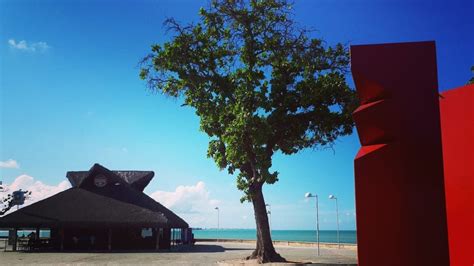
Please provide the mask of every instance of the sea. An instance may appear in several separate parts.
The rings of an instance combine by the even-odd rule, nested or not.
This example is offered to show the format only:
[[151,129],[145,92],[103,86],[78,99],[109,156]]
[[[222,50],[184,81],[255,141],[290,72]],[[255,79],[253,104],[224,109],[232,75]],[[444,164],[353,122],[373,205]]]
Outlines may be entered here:
[[[194,229],[193,228],[194,238],[199,239],[231,239],[254,240],[256,239],[256,229]],[[273,240],[286,241],[309,242],[317,242],[316,231],[314,230],[272,230],[271,235]],[[337,243],[337,230],[320,230],[320,242],[333,243]],[[339,232],[340,236],[340,242],[345,243],[356,244],[356,230],[342,230]],[[40,237],[49,237],[49,230],[40,230]],[[34,231],[27,230],[17,232],[19,236],[26,235]],[[8,237],[8,231],[0,231],[0,238]]]
[[[256,240],[256,229],[203,229],[199,230],[193,229],[194,238],[199,239],[231,239]],[[273,240],[286,241],[309,242],[317,242],[317,235],[315,230],[272,230],[271,235]],[[355,230],[339,230],[341,244],[342,243],[356,244],[357,243]],[[337,230],[320,230],[320,242],[333,243],[337,243]]]
[[[36,232],[33,230],[18,230],[17,234],[18,234],[19,237],[25,237],[29,235],[31,233]],[[40,230],[40,237],[46,237],[44,238],[50,237],[50,230]],[[8,238],[8,231],[6,230],[0,230],[0,238]]]

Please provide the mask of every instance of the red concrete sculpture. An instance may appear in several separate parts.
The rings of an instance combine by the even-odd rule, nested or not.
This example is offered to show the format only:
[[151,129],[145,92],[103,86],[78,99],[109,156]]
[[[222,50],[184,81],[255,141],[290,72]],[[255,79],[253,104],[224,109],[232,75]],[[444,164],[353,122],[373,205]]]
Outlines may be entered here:
[[355,158],[355,182],[357,221],[358,253],[359,265],[449,265],[449,259],[444,184],[442,150],[437,77],[435,42],[351,46],[351,68],[361,105],[353,114],[362,147]]
[[442,97],[440,101],[443,151],[447,216],[448,218],[448,230],[449,246],[451,266],[474,265],[474,151],[474,85],[469,85],[442,93]]

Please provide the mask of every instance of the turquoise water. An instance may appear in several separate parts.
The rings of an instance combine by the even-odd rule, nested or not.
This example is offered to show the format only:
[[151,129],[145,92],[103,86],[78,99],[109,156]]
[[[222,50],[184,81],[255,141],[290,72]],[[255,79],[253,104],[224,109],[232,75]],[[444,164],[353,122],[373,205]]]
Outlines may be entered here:
[[[204,229],[202,230],[193,230],[194,236],[197,239],[214,239],[218,238],[227,239],[233,239],[256,240],[256,229],[223,229],[219,230],[215,229]],[[272,230],[272,240],[288,241],[311,242],[317,242],[315,230]],[[320,230],[320,242],[337,243],[337,230]],[[356,231],[352,230],[340,230],[340,243],[349,243],[356,244]]]
[[[202,230],[193,230],[194,236],[197,239],[215,239],[219,238],[224,239],[233,239],[256,240],[256,229],[204,229]],[[272,230],[272,240],[288,241],[311,242],[316,242],[316,231],[312,230]],[[333,230],[322,230],[320,233],[320,242],[337,243],[337,231]],[[342,230],[340,233],[340,243],[349,243],[356,244],[356,231]],[[49,237],[49,231],[45,230],[40,230],[40,237]],[[0,237],[8,237],[8,231],[0,231]],[[19,231],[17,235],[21,236],[22,234],[27,235],[32,231]]]
[[[36,231],[30,230],[19,230],[18,232],[18,236],[21,237],[26,236],[31,233]],[[48,230],[40,230],[40,237],[44,237],[45,238],[50,237],[50,231]],[[0,238],[7,238],[8,236],[8,231],[2,230],[0,230]]]

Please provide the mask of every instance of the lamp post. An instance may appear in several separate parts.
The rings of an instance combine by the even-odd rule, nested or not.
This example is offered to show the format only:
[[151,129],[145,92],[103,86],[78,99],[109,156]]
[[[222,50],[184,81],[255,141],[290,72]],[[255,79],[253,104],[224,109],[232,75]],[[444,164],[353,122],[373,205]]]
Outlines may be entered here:
[[268,205],[269,209],[267,212],[269,219],[269,223],[270,237],[272,232],[271,217],[272,214],[271,210],[271,206],[270,204],[266,204],[267,207]]
[[219,221],[219,207],[215,207],[215,210],[217,210],[217,242],[219,242],[219,228],[220,230]]
[[337,234],[338,248],[340,248],[340,243],[339,226],[338,209],[338,204],[337,197],[333,195],[329,195],[329,199],[334,199],[336,203],[336,210],[337,226]]
[[317,241],[318,253],[318,257],[320,254],[320,250],[319,229],[319,218],[318,201],[318,195],[316,194],[314,195],[308,192],[305,195],[306,198],[309,198],[314,197],[316,200],[316,212],[317,220]]

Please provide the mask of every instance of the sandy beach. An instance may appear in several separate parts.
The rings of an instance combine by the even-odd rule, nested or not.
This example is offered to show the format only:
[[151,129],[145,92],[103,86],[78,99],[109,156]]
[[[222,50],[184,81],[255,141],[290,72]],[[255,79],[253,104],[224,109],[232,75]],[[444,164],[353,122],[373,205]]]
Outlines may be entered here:
[[[241,260],[246,256],[250,254],[255,245],[250,243],[226,242],[198,242],[195,246],[183,248],[178,251],[144,252],[114,253],[103,253],[99,252],[91,253],[82,252],[66,253],[38,253],[16,252],[0,252],[0,261],[2,265],[23,265],[27,264],[44,265],[154,265],[252,265],[256,262]],[[357,261],[355,248],[343,248],[339,249],[332,246],[321,246],[321,255],[317,257],[317,249],[314,247],[276,245],[277,252],[281,254],[289,261],[294,263],[283,264],[288,265],[307,264],[312,263],[318,265],[356,265]]]

